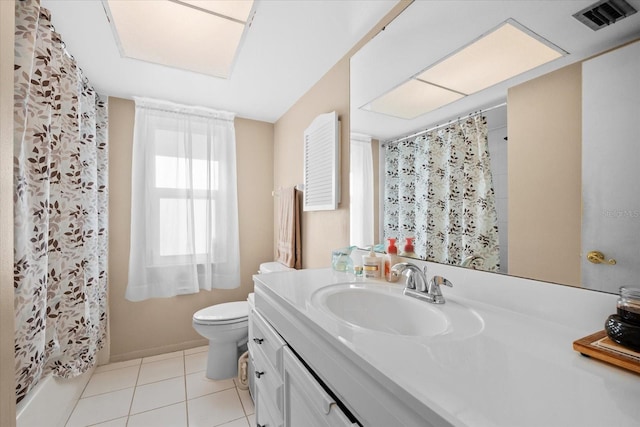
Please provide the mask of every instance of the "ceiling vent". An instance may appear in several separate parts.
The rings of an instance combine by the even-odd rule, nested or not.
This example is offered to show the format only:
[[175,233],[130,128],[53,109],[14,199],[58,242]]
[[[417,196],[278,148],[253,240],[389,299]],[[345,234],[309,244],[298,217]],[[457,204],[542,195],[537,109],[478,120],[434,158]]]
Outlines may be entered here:
[[573,15],[578,20],[590,28],[595,31],[619,21],[637,12],[636,9],[624,0],[602,0],[588,7]]

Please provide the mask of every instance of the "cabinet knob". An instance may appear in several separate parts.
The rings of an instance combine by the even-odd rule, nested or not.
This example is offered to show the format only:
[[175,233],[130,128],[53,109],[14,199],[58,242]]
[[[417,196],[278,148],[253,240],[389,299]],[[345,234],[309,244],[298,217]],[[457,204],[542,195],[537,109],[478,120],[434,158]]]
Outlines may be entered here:
[[261,371],[255,371],[255,374],[257,378],[259,378],[263,375],[266,373],[264,371],[260,372]]
[[253,341],[257,344],[261,344],[264,340],[265,339],[259,338],[253,338]]

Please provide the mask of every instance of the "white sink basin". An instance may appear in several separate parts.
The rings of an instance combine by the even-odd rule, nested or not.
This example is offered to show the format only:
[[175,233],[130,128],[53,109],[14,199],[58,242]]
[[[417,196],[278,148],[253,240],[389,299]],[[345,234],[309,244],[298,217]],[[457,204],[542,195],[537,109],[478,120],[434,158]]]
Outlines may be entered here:
[[402,294],[402,288],[396,285],[385,285],[370,283],[342,283],[325,287],[315,292],[311,298],[311,304],[342,322],[364,329],[397,335],[428,337],[433,337],[458,332],[473,335],[483,329],[483,322],[475,312],[456,302],[448,301],[442,305],[431,304]]

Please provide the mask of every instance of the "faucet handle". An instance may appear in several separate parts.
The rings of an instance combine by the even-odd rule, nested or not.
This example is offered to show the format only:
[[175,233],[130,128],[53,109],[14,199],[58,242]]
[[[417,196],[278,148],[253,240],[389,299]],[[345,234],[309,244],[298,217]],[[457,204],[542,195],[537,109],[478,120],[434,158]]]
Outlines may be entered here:
[[440,286],[444,285],[449,287],[453,287],[453,284],[447,279],[441,276],[434,276],[432,279],[433,284]]
[[429,294],[431,298],[431,302],[437,304],[441,304],[445,303],[445,299],[439,287],[443,285],[453,287],[453,284],[447,279],[441,276],[434,276],[431,280],[429,284]]

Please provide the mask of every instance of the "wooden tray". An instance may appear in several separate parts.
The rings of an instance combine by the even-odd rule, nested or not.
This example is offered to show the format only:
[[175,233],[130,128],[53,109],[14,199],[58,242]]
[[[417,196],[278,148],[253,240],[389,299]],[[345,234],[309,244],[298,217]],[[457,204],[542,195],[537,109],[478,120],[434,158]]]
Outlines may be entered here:
[[[608,338],[605,331],[603,330],[573,342],[573,348],[582,354],[631,371],[640,375],[640,354],[634,352],[619,345]],[[603,348],[604,345],[609,348]]]

